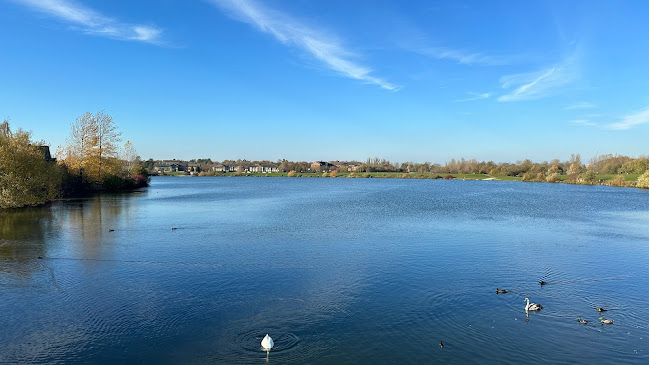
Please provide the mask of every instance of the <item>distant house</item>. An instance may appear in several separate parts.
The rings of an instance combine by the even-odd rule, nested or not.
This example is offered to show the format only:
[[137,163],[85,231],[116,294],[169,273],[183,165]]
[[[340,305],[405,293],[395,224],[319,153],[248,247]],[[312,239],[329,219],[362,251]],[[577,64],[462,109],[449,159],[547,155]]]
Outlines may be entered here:
[[352,172],[356,172],[357,171],[361,168],[362,164],[359,162],[351,162],[347,164],[348,168],[348,171]]
[[45,161],[50,162],[55,162],[56,160],[56,158],[52,158],[51,155],[49,146],[38,146],[38,148],[43,154]]
[[354,161],[350,162],[346,161],[335,161],[333,164],[335,165],[338,170],[338,171],[342,171],[355,172],[360,168],[361,164],[361,163]]
[[249,167],[249,172],[254,173],[268,173],[279,172],[279,170],[276,166],[269,164],[257,164]]
[[266,165],[263,165],[264,171],[266,173],[275,173],[279,172],[279,168],[277,166],[268,164],[264,164]]
[[197,173],[201,171],[200,164],[195,162],[189,162],[187,165],[187,170],[185,171],[191,172],[189,173],[196,172]]
[[212,171],[219,172],[228,172],[229,170],[229,166],[221,164],[217,164],[217,165],[212,166]]
[[161,173],[171,173],[187,171],[189,163],[185,161],[175,160],[163,160],[154,162],[154,171]]
[[241,168],[243,172],[244,170],[241,165],[233,165],[217,164],[212,167],[212,170],[216,172],[221,172],[225,173],[230,172],[236,172],[240,168]]
[[312,163],[311,162],[310,168],[311,166],[311,170],[320,171],[328,171],[332,169],[335,165],[328,162],[322,161],[316,161]]

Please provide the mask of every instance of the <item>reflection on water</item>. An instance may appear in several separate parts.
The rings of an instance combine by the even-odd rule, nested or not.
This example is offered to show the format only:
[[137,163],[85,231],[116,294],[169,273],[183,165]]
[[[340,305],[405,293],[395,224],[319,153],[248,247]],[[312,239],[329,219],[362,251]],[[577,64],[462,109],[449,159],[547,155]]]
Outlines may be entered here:
[[[62,234],[77,246],[73,249],[82,255],[77,258],[92,260],[105,259],[114,245],[115,235],[106,233],[112,233],[118,224],[126,223],[125,227],[129,227],[132,216],[128,214],[121,216],[122,210],[128,209],[133,194],[95,196],[87,199],[71,200],[60,203],[39,208],[29,208],[4,211],[0,210],[0,259],[5,263],[22,263],[33,262],[38,259],[50,259],[47,253],[48,245],[55,243],[60,239]],[[0,268],[16,267],[16,265],[6,265]]]
[[[648,299],[649,283],[647,279],[649,195],[646,191],[600,187],[472,181],[424,181],[357,179],[159,178],[145,192],[66,201],[42,208],[0,213],[0,363],[202,363],[257,364],[267,362],[259,342],[268,332],[276,343],[268,358],[269,363],[375,364],[380,363],[647,363],[649,356],[646,343],[649,323],[643,308]],[[611,308],[605,317],[614,319],[614,325],[600,326],[596,307]],[[539,312],[525,313],[525,296],[545,307]],[[507,294],[494,294],[495,287],[509,289]],[[586,326],[577,321],[578,315],[590,322]]]
[[[107,234],[113,232],[122,208],[122,204],[110,196],[96,196],[90,199],[78,201],[68,204],[68,215],[65,220],[68,228],[73,234],[79,237],[73,241],[79,245],[75,250],[81,254],[81,258],[89,260],[96,260],[109,257],[114,241],[115,234]],[[124,202],[130,201],[125,198]]]
[[28,208],[17,210],[4,211],[0,210],[0,272],[22,275],[29,275],[32,270],[37,270],[36,260],[45,255],[47,239],[52,233],[57,231],[57,224],[50,209],[46,208]]

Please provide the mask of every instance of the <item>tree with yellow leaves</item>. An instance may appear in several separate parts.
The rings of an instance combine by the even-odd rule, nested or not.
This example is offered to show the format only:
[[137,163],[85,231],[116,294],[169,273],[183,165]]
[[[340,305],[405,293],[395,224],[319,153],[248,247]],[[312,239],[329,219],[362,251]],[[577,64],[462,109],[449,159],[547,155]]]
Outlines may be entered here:
[[118,144],[121,140],[121,132],[118,132],[112,117],[102,110],[94,114],[87,112],[78,117],[71,126],[71,134],[67,141],[68,145],[60,152],[59,157],[68,167],[78,172],[84,181],[101,184],[109,177],[120,174],[120,164],[117,157],[118,151]]
[[53,161],[47,161],[41,146],[42,142],[32,143],[30,134],[20,129],[15,132],[11,131],[8,121],[0,123],[0,208],[16,208],[26,206],[35,206],[43,204],[59,196],[62,176],[59,168]]

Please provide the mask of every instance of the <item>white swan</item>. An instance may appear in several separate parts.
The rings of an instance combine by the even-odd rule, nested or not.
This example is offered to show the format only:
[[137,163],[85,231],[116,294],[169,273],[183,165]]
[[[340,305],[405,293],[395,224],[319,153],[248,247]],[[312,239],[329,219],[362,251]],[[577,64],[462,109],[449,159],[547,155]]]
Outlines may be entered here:
[[273,346],[274,348],[274,343],[271,337],[270,337],[267,333],[261,342],[261,344],[262,348],[268,352]]
[[537,311],[542,309],[543,308],[541,304],[534,303],[530,303],[530,299],[527,297],[523,300],[526,301],[527,301],[527,303],[525,307],[525,311]]

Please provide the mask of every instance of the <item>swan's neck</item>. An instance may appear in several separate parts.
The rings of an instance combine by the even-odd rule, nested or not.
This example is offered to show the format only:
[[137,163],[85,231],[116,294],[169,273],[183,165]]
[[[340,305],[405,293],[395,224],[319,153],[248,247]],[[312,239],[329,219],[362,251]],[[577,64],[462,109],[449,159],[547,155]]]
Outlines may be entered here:
[[529,299],[526,299],[527,305],[526,303],[525,310],[528,310],[530,306],[530,303]]

